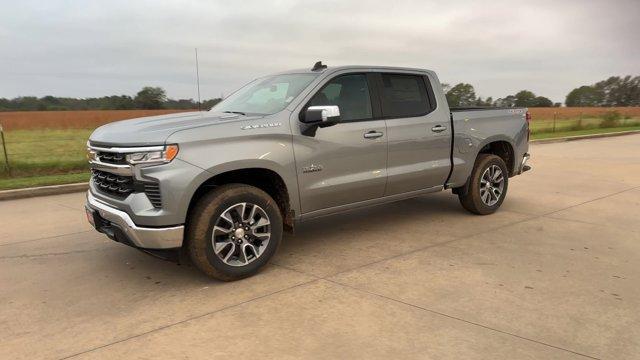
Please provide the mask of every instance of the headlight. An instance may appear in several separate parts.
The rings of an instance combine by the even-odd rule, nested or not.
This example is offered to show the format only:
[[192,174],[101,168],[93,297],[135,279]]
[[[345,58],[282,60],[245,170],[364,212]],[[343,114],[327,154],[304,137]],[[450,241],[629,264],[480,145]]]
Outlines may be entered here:
[[145,152],[131,153],[126,155],[127,162],[131,164],[156,164],[169,163],[177,156],[179,149],[178,145],[166,145],[164,150]]

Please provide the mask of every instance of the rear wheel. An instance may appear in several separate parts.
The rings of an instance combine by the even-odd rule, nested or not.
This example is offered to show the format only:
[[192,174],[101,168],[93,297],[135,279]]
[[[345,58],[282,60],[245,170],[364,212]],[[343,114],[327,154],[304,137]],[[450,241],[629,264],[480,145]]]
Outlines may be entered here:
[[480,154],[477,159],[471,175],[466,193],[459,195],[459,199],[463,207],[470,212],[481,215],[486,215],[495,212],[501,205],[506,195],[508,186],[508,170],[502,158],[492,154]]
[[229,184],[218,187],[199,200],[192,212],[192,218],[187,229],[188,249],[192,262],[204,273],[219,280],[228,281],[239,279],[252,275],[268,262],[278,248],[282,235],[282,218],[278,206],[270,196],[258,188],[241,184]]

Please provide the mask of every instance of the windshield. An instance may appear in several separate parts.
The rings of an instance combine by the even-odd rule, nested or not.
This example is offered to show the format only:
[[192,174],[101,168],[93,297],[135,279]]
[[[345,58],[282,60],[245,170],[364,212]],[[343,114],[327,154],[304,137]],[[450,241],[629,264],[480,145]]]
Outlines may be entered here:
[[257,79],[246,85],[213,107],[210,111],[221,112],[228,112],[246,114],[255,114],[264,115],[273,114],[282,110],[306,87],[317,77],[317,74],[283,74]]

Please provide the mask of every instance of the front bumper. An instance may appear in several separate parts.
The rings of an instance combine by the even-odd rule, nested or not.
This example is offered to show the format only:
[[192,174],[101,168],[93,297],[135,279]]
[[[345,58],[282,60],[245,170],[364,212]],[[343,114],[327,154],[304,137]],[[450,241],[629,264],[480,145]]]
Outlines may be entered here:
[[89,220],[97,231],[105,234],[113,240],[141,249],[165,249],[178,248],[182,246],[184,233],[184,226],[158,227],[140,227],[134,224],[130,216],[125,212],[114,208],[94,197],[89,190],[87,194],[87,202],[85,206]]

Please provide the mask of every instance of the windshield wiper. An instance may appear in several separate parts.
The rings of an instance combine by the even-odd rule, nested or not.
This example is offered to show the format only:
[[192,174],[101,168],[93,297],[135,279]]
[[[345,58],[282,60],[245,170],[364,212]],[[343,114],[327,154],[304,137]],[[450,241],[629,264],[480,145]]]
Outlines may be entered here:
[[223,113],[230,113],[237,114],[241,115],[246,116],[246,113],[237,111],[223,111]]

